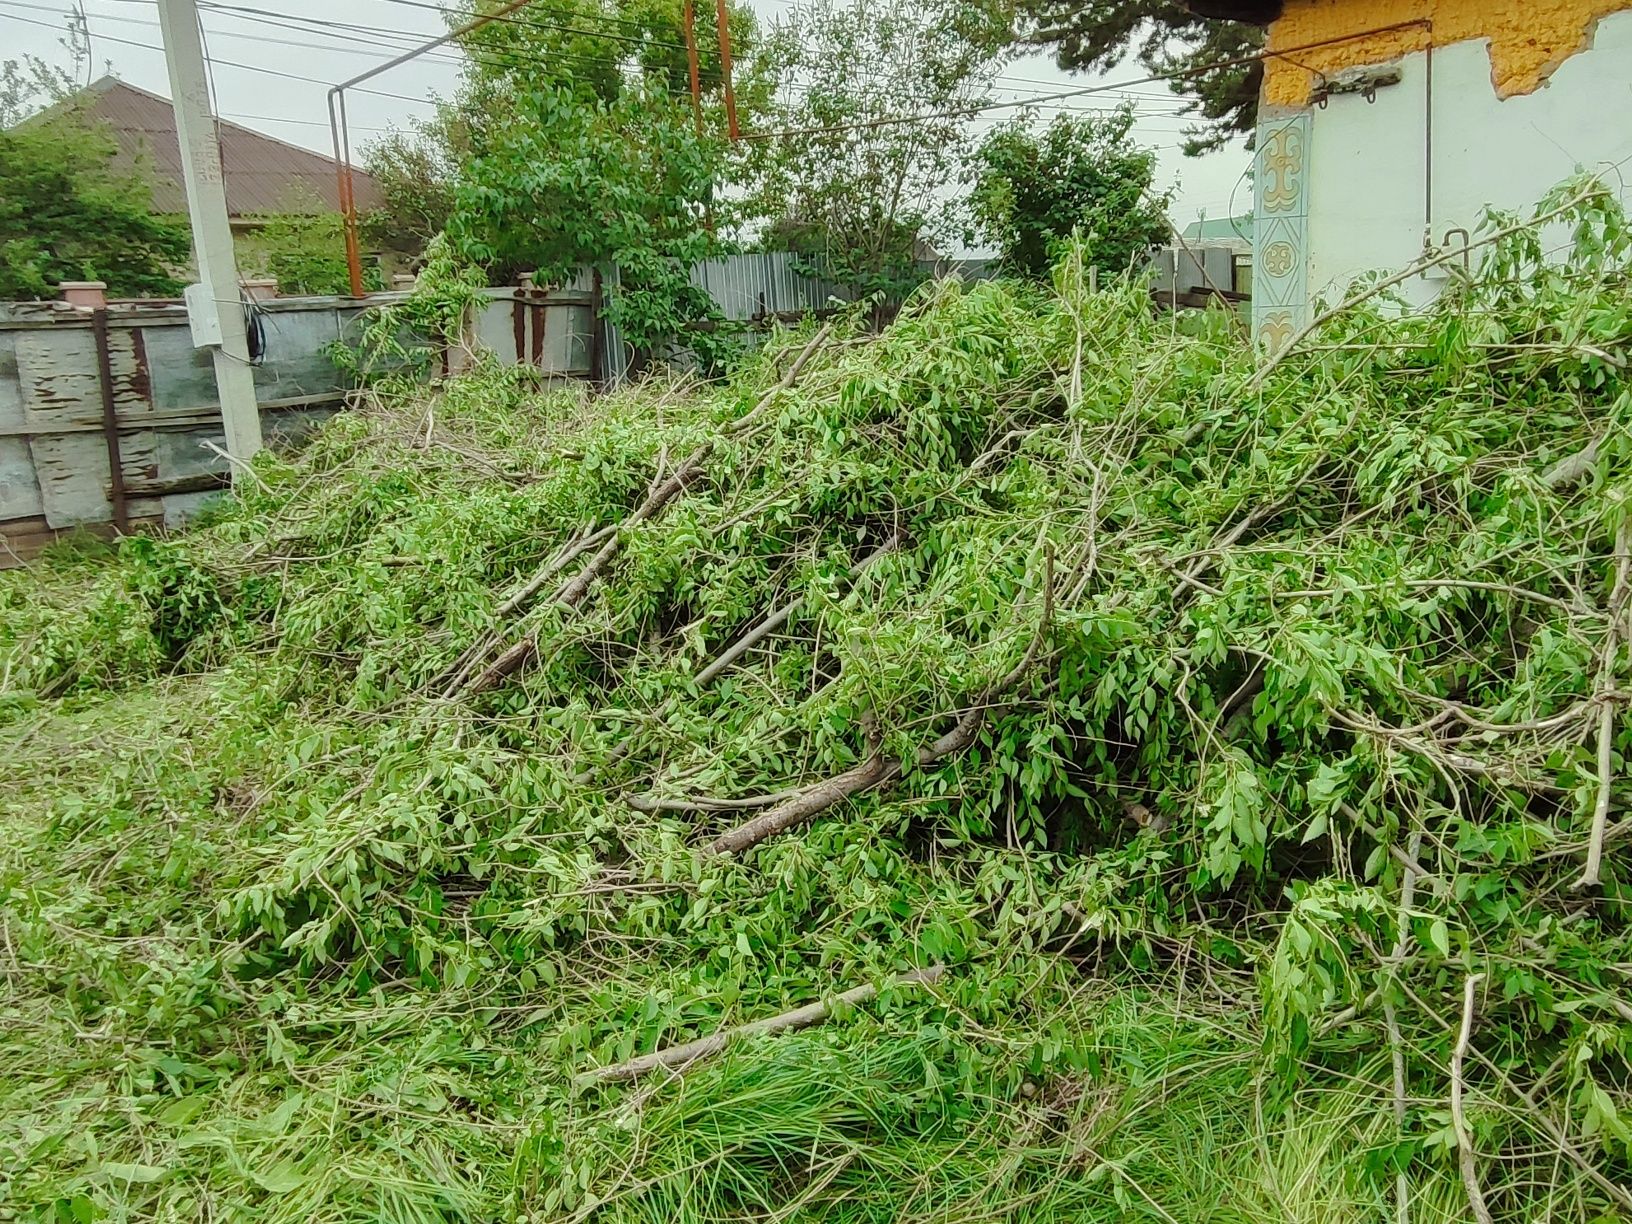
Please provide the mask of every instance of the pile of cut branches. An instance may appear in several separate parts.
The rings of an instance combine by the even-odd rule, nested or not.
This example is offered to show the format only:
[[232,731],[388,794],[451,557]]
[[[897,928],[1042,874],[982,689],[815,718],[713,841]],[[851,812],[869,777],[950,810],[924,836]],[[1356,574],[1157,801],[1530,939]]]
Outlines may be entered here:
[[1363,295],[1266,368],[1223,317],[1153,317],[1140,285],[1088,292],[1082,251],[1068,252],[1050,287],[934,285],[876,339],[838,323],[773,344],[722,386],[651,382],[589,401],[488,364],[432,390],[391,384],[185,536],[126,540],[113,557],[68,557],[0,584],[0,711],[15,749],[4,788],[1,1091],[6,1201],[56,1218],[719,1220],[1609,1218],[1632,1212],[1632,948],[1625,907],[1632,643],[1631,234],[1608,193],[1572,183],[1537,214],[1575,227],[1575,259],[1545,263],[1536,226],[1491,219],[1480,272],[1423,314]]

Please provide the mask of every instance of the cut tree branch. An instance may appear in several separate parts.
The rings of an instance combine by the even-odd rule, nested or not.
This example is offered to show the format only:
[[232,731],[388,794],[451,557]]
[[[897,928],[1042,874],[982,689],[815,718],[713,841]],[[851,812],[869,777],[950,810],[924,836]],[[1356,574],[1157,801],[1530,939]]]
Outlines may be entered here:
[[[784,625],[804,602],[804,596],[799,596],[773,611],[754,627],[730,645],[696,676],[696,685],[703,687],[713,682],[759,642]],[[852,581],[873,564],[899,547],[903,537],[898,531],[890,537],[877,549],[851,567],[848,576]]]
[[1478,1224],[1493,1224],[1478,1180],[1476,1158],[1463,1109],[1463,1066],[1470,1044],[1474,1020],[1476,989],[1485,974],[1470,974],[1465,980],[1461,1024],[1450,1062],[1452,1119],[1459,1155],[1459,1167],[1471,1210]]
[[[895,781],[903,772],[901,761],[886,760],[876,744],[866,760],[849,770],[804,788],[763,814],[719,836],[706,850],[709,855],[740,852],[805,821],[837,803]],[[977,700],[963,711],[952,729],[915,754],[918,768],[926,768],[949,755],[969,747],[994,704],[1023,678],[1036,662],[1053,617],[1053,553],[1046,551],[1042,609],[1037,628],[1020,662],[999,681],[985,689]]]
[[1612,694],[1615,686],[1615,665],[1622,635],[1622,619],[1632,586],[1632,520],[1623,520],[1616,533],[1616,577],[1609,604],[1609,622],[1599,668],[1600,706],[1597,743],[1597,788],[1586,862],[1581,876],[1571,887],[1574,892],[1599,887],[1613,781],[1613,745],[1617,706]]
[[[670,476],[653,486],[643,503],[631,515],[598,535],[605,540],[589,562],[556,594],[555,603],[567,609],[576,607],[617,552],[625,538],[624,529],[653,518],[703,474],[705,465],[717,442],[712,439],[699,446]],[[803,369],[832,332],[833,324],[829,321],[807,343],[779,382],[765,393],[752,410],[723,429],[723,437],[739,436],[768,408],[777,395],[791,387]],[[510,647],[465,689],[466,696],[487,692],[531,661],[537,652],[537,639],[528,636]]]
[[[832,1015],[833,1009],[827,1002],[818,1002],[625,1061],[586,1072],[579,1077],[581,1081],[600,1083],[635,1080],[654,1071],[665,1070],[679,1074],[694,1063],[719,1053],[734,1041],[753,1035],[772,1034],[804,1028],[823,1022]],[[944,974],[944,966],[937,965],[896,976],[889,984],[891,988],[914,984],[932,984]],[[876,985],[866,984],[841,993],[834,1001],[843,1006],[854,1006],[870,1001],[878,992]]]

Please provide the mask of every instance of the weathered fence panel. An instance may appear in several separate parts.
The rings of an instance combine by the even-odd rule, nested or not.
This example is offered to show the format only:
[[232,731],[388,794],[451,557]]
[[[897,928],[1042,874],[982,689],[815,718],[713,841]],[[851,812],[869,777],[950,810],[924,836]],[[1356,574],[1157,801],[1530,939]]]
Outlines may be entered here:
[[[208,351],[194,348],[184,306],[164,303],[115,303],[106,308],[106,344],[110,380],[105,403],[93,312],[60,303],[0,304],[0,565],[15,564],[67,528],[105,529],[114,522],[176,524],[229,479],[212,360]],[[266,358],[254,371],[265,435],[275,442],[297,440],[346,401],[351,381],[331,357],[333,344],[356,342],[364,310],[396,300],[402,295],[376,295],[362,302],[347,298],[279,299],[260,303]],[[546,292],[529,287],[494,289],[472,323],[476,338],[500,357],[563,378],[589,377],[594,299],[587,293]],[[116,490],[112,476],[114,454],[122,480]],[[115,427],[106,425],[110,403]]]
[[[105,396],[92,311],[62,303],[0,304],[0,565],[13,564],[66,528],[107,529],[112,522],[177,524],[228,481],[212,357],[193,345],[185,308],[178,303],[115,303],[105,308],[109,382]],[[616,329],[599,317],[603,296],[619,292],[618,269],[598,272],[585,268],[567,285],[542,289],[529,282],[487,291],[487,300],[469,324],[468,342],[553,377],[621,382],[629,376],[637,356]],[[267,355],[253,373],[268,439],[297,440],[346,401],[351,384],[329,354],[334,343],[356,343],[365,310],[401,299],[401,294],[378,294],[361,301],[345,297],[276,299],[259,303]],[[728,321],[765,324],[827,309],[854,298],[843,287],[803,275],[788,252],[730,255],[698,264],[689,274],[692,283],[708,292]],[[924,267],[927,275],[988,275],[979,261],[945,261]],[[112,480],[114,456],[122,480]]]

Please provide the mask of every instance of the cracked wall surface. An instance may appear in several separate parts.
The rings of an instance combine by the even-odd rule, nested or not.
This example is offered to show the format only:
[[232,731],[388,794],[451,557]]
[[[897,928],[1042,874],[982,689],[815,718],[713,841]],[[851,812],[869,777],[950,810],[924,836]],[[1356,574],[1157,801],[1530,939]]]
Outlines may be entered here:
[[[1491,88],[1502,99],[1534,93],[1570,57],[1589,48],[1599,18],[1632,8],[1630,0],[1436,0],[1287,0],[1282,17],[1270,28],[1269,50],[1287,50],[1293,58],[1267,60],[1262,100],[1269,108],[1306,106],[1318,74],[1330,75],[1344,69],[1386,62],[1408,54],[1474,40],[1488,40]],[[1366,32],[1417,19],[1431,24],[1374,35]],[[1299,51],[1290,50],[1350,35],[1364,35],[1351,40]]]

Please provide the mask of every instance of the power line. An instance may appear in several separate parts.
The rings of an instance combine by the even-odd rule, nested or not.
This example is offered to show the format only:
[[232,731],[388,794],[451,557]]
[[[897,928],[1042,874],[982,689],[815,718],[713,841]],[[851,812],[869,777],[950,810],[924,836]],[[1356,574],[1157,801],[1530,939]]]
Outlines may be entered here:
[[[398,34],[357,23],[311,17],[282,15],[258,8],[201,0],[201,8],[245,21],[298,31],[333,29],[343,32],[356,43],[395,52],[418,45],[417,34]],[[485,66],[516,67],[525,64],[545,65],[556,59],[598,67],[617,67],[615,63],[568,52],[553,52],[549,59],[489,48],[476,51],[467,46],[462,48],[463,57]],[[224,37],[249,38],[278,45],[362,55],[360,47],[331,44],[318,44],[218,31]],[[441,63],[463,63],[459,54],[430,52],[423,57]],[[21,0],[0,0],[0,2],[47,12],[63,12],[46,6],[26,3]],[[677,98],[687,96],[684,90],[660,86],[648,81],[647,85]],[[1176,109],[1135,113],[1163,117],[1178,117],[1184,112]],[[152,25],[139,19],[103,16],[100,20]],[[808,93],[812,87],[794,81],[787,87]],[[1005,93],[1024,94],[1037,92],[1004,86]],[[882,72],[867,72],[878,79],[888,76]],[[127,3],[141,3],[145,0],[118,0]]]
[[[218,29],[210,32],[216,37],[239,39],[250,39],[259,43],[343,54],[366,54],[364,47],[373,46],[388,50],[391,44],[359,40],[360,46],[311,43],[288,39],[279,39]],[[157,21],[99,13],[97,22],[108,22],[141,26],[150,29],[158,27]],[[23,0],[0,0],[0,4],[15,8],[29,9],[34,11],[67,14],[64,10],[45,5],[28,3]],[[206,1],[199,8],[212,10],[217,8]],[[301,29],[294,26],[283,26],[290,29]]]
[[[766,133],[746,133],[745,139],[765,139],[781,136],[871,128],[943,118],[973,117],[997,109],[1031,108],[1076,113],[1091,111],[1105,113],[1115,109],[1046,105],[1045,100],[1066,98],[1087,93],[1116,95],[1129,92],[1116,86],[1096,86],[1083,89],[1045,93],[1036,96],[988,101],[926,115],[886,117],[849,124]],[[301,31],[302,26],[292,25],[265,10],[205,1],[202,7],[245,20]],[[361,55],[368,54],[363,48],[298,42],[294,40],[218,31],[220,37],[251,38],[262,43]],[[513,67],[525,62],[544,63],[536,57],[486,49],[478,56],[466,50],[467,56],[486,66]],[[327,85],[325,80],[213,57],[211,63],[298,81]],[[436,105],[428,100],[379,89],[358,86],[356,91],[428,106]],[[313,25],[352,31],[369,31],[371,27],[319,18],[295,18]],[[1149,125],[1151,118],[1176,118],[1184,113],[1178,110],[1141,111],[1134,107],[1135,120]],[[69,15],[66,11],[20,0],[0,0],[0,5]],[[162,47],[107,35],[97,36],[107,41],[160,52]],[[554,58],[574,59],[600,67],[616,64],[558,52]],[[402,46],[373,39],[360,40],[381,50],[399,51]],[[282,120],[275,117],[243,116],[264,121],[298,123],[311,126],[326,126],[312,121]],[[105,15],[100,20],[152,26],[156,23]],[[9,14],[0,14],[41,28],[56,29],[51,24]],[[794,82],[787,87],[809,93],[815,86]],[[684,92],[647,83],[674,97],[684,96]],[[412,0],[385,0],[415,7],[429,7]],[[455,57],[439,58],[439,62],[459,62]],[[1007,87],[1004,92],[1020,94],[1027,92]],[[386,37],[396,37],[385,30],[377,32]],[[629,42],[611,34],[613,41]],[[881,78],[884,73],[868,73]],[[360,128],[375,131],[390,129]],[[1178,131],[1184,129],[1152,129]]]
[[[202,7],[213,13],[228,15],[242,20],[305,32],[309,26],[339,29],[355,41],[396,53],[422,45],[425,40],[409,34],[406,41],[388,31],[379,31],[376,38],[358,37],[374,33],[374,28],[353,23],[316,18],[295,17],[288,21],[266,11],[213,3],[203,0]],[[557,60],[603,68],[618,68],[617,62],[569,52],[553,52],[549,59],[491,48],[475,50],[468,46],[460,46],[457,52],[429,51],[417,58],[452,64],[476,63],[484,66],[515,67],[525,64],[545,65]],[[684,96],[684,90],[666,89],[674,97]],[[379,37],[400,39],[395,42],[381,42]],[[305,25],[292,24],[291,21],[309,23]],[[334,47],[338,50],[351,48]]]
[[[546,29],[554,31],[608,39],[622,42],[642,48],[656,46],[676,49],[682,51],[686,50],[684,43],[673,42],[652,38],[639,38],[602,31],[586,30],[576,27],[521,18],[513,15],[495,16],[489,19],[491,24],[502,24],[537,29]],[[380,0],[382,2],[441,13],[446,12],[441,6],[428,0]]]
[[[202,0],[200,7],[243,20],[299,31],[333,29],[345,32],[351,41],[385,50],[399,51],[419,45],[418,33],[398,33],[352,22],[271,12],[260,8]],[[599,67],[617,65],[571,52],[553,52],[549,59],[488,47],[477,51],[468,45],[460,45],[465,57],[484,66],[513,67],[528,63],[546,65],[557,59]],[[633,40],[607,32],[583,30],[511,17],[503,20],[516,24],[604,38],[627,44],[681,47],[661,40]],[[303,43],[294,40],[258,38],[259,41],[300,48],[361,54],[357,47]],[[1054,92],[995,85],[999,81],[1021,81],[1044,84],[1033,79],[996,75],[993,85],[1007,93],[1042,98],[1054,97]],[[1126,96],[1138,103],[1159,96],[1106,86],[1102,93]],[[458,55],[432,51],[423,58],[450,63],[461,62]],[[440,12],[436,5],[416,0],[381,0]],[[1141,112],[1162,117],[1179,117],[1186,112],[1180,109]],[[62,12],[45,6],[10,0],[15,5],[49,12]],[[685,90],[656,86],[648,85],[677,98],[686,96]],[[863,70],[876,79],[888,79],[888,72]],[[793,82],[787,87],[808,93],[812,87]],[[101,19],[145,24],[133,19],[106,17]],[[149,0],[115,0],[121,3],[145,3]],[[228,37],[244,38],[253,36],[223,32]]]
[[946,119],[971,117],[988,111],[1013,108],[1076,97],[1114,92],[1131,85],[1186,79],[1219,69],[1259,62],[1271,58],[1288,58],[1291,54],[1420,27],[1425,19],[1414,19],[1289,48],[1265,51],[1165,73],[1158,73],[1111,85],[1096,85],[1060,91],[1030,100],[1003,101],[975,104],[932,112],[883,117],[850,123],[823,125],[776,131],[742,133],[743,140],[783,139],[797,136],[829,134]]
[[[300,82],[328,86],[331,82],[321,79],[245,63],[216,58],[212,62],[218,66],[234,68]],[[425,106],[435,106],[430,100],[377,89],[358,87],[355,91]],[[163,53],[163,46],[98,33],[97,40]],[[0,18],[34,26],[57,32],[61,27],[51,23],[0,11]]]
[[[373,62],[382,62],[364,48],[370,47],[396,53],[421,44],[417,40],[404,43],[381,42],[378,38],[359,38],[352,33],[353,41],[362,44],[353,46],[336,43],[316,43],[219,29],[213,32],[216,37],[251,40],[262,44],[366,56]],[[475,54],[466,49],[463,55],[430,53],[422,58],[458,66],[470,60],[488,67],[512,68],[524,63],[546,63],[540,59],[509,52],[486,50]],[[266,10],[246,10],[203,0],[201,7],[213,13],[224,12],[244,20],[305,32],[307,27],[287,23],[272,15],[262,15]],[[617,61],[596,59],[561,51],[550,58],[604,68],[618,69]],[[68,15],[68,11],[21,0],[0,0],[0,5]],[[156,28],[157,22],[103,14],[97,20]],[[372,28],[314,18],[305,18],[313,24],[366,32]],[[676,98],[686,97],[685,91],[648,83],[648,86]],[[359,91],[392,97],[406,96],[362,87]],[[142,46],[147,45],[109,37],[109,41],[123,42],[127,45]],[[382,30],[381,36],[387,38],[398,37]],[[230,63],[212,57],[212,63]],[[406,99],[420,103],[424,99]],[[325,81],[314,81],[320,84],[331,84]]]

